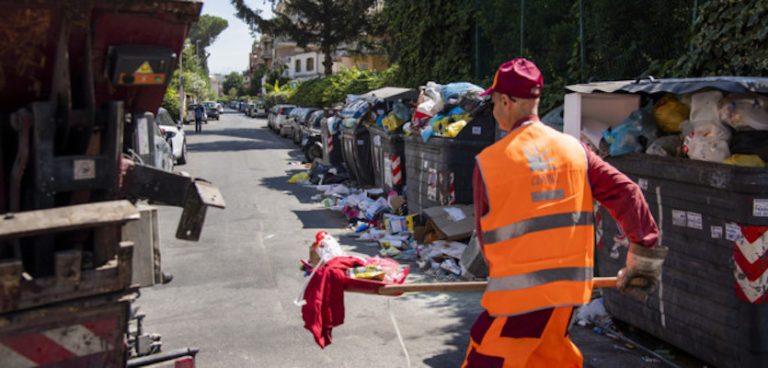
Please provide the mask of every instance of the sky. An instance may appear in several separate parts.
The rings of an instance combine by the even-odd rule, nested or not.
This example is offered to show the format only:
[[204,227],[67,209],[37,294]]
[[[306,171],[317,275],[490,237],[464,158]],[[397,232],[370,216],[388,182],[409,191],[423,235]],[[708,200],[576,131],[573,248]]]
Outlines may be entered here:
[[[246,70],[248,66],[248,56],[253,40],[247,25],[235,16],[235,10],[229,0],[205,0],[203,6],[202,13],[217,16],[226,19],[229,25],[218,37],[210,47],[206,49],[210,54],[208,65],[211,73],[227,74],[233,71],[240,72]],[[261,16],[265,18],[271,18],[273,14],[271,10],[271,2],[267,0],[245,0],[252,9],[258,9],[262,10]]]

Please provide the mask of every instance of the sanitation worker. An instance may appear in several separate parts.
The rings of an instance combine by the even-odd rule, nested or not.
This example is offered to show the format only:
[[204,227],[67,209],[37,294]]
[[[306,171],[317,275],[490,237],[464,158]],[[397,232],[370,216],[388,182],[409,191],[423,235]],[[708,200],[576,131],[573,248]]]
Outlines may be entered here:
[[507,136],[484,150],[478,155],[473,181],[477,236],[489,267],[488,285],[480,302],[485,310],[471,327],[471,340],[462,366],[466,368],[517,367],[582,367],[582,354],[570,339],[567,330],[574,308],[591,301],[594,243],[593,214],[593,198],[604,205],[621,226],[631,243],[625,268],[620,271],[617,288],[626,294],[643,299],[657,286],[666,249],[657,245],[659,231],[640,189],[636,184],[582,145],[577,139],[559,132],[541,123],[538,116],[539,100],[543,86],[543,77],[536,64],[519,57],[502,64],[496,72],[492,86],[483,94],[490,94],[494,104],[493,114],[500,128],[508,132]]

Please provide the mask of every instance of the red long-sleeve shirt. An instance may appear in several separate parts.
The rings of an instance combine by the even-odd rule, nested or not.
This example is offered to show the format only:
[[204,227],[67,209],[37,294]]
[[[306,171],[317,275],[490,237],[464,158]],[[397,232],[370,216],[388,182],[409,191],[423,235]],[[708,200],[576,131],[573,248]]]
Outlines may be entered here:
[[[587,168],[588,181],[591,187],[593,198],[603,205],[620,225],[628,239],[632,242],[647,247],[652,247],[658,242],[659,230],[652,216],[639,186],[630,179],[590,150],[585,147],[587,155]],[[488,212],[489,205],[484,182],[476,164],[473,175],[473,186],[475,217],[478,245],[483,246],[480,218]],[[515,129],[533,117],[530,117],[517,122],[512,128]]]

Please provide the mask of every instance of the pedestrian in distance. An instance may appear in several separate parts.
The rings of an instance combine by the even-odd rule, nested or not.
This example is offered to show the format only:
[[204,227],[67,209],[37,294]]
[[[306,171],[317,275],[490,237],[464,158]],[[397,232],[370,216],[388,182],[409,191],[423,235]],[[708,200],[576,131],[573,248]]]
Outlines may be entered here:
[[199,134],[202,130],[202,122],[204,115],[205,111],[203,106],[199,104],[200,105],[196,105],[195,110],[195,132]]
[[527,59],[517,58],[503,64],[497,69],[492,86],[482,94],[490,95],[493,102],[493,115],[499,126],[509,134],[477,155],[473,182],[476,225],[478,240],[489,267],[488,284],[481,301],[484,310],[470,329],[470,341],[462,367],[583,367],[583,356],[568,336],[567,331],[574,308],[591,301],[594,249],[593,200],[600,202],[620,224],[630,242],[626,266],[619,272],[617,288],[625,294],[644,300],[660,281],[661,268],[667,249],[658,244],[659,231],[640,189],[636,184],[572,137],[555,130],[541,123],[538,116],[538,107],[544,79],[537,66]]

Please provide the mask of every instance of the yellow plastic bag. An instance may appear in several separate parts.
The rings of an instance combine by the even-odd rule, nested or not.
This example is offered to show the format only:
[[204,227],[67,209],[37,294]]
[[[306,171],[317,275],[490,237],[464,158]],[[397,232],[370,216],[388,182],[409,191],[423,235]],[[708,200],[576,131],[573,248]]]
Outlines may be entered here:
[[666,95],[659,99],[654,106],[654,117],[660,129],[667,133],[680,133],[680,127],[681,123],[689,119],[690,112],[688,106],[687,106],[672,95]]
[[402,121],[394,112],[387,115],[387,116],[383,118],[382,123],[384,127],[388,132],[392,132],[396,130],[404,123],[403,119]]
[[308,172],[303,172],[293,175],[288,181],[288,183],[295,184],[299,183],[308,182],[310,178]]
[[727,159],[722,161],[722,163],[739,166],[750,167],[754,167],[761,168],[766,166],[764,161],[757,155],[741,154],[734,154]]
[[468,123],[464,120],[461,120],[450,124],[446,126],[444,136],[446,137],[455,138],[466,125]]

